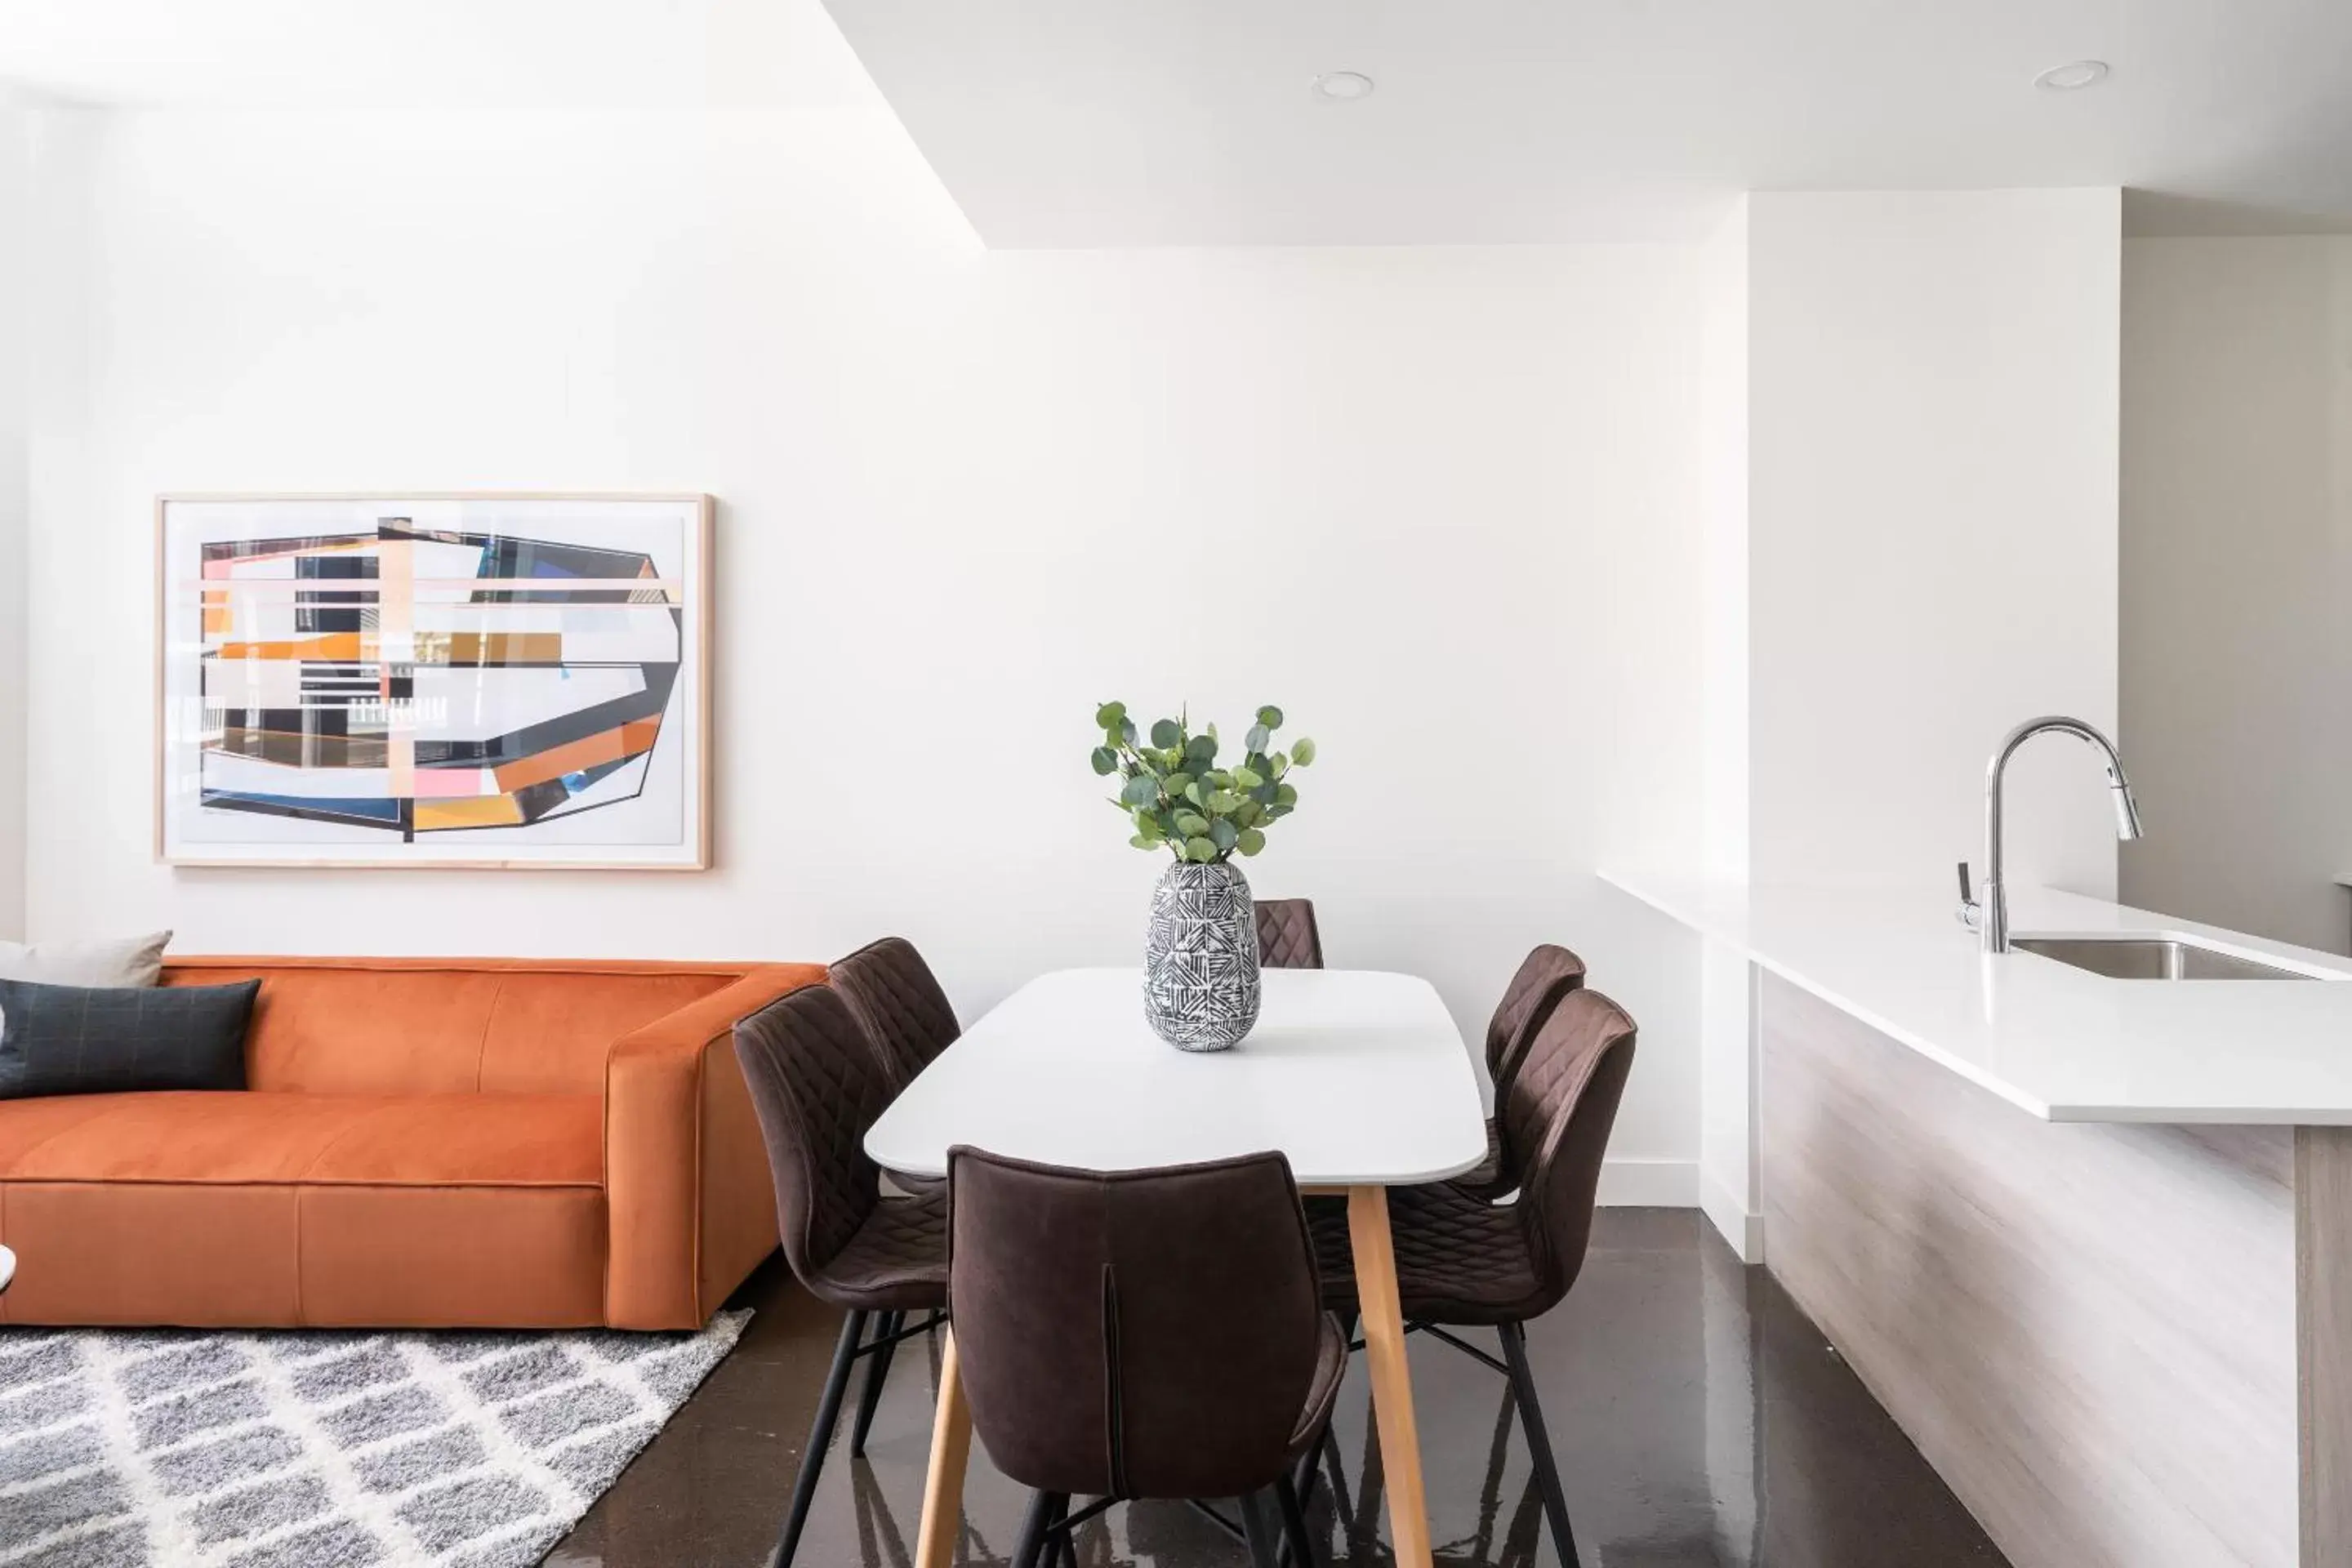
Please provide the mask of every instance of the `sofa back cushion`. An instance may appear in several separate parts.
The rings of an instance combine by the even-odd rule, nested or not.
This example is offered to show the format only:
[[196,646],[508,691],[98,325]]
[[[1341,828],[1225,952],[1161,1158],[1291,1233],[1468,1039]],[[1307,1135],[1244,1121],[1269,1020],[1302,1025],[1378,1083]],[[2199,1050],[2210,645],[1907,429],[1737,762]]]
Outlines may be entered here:
[[622,1037],[738,980],[749,966],[585,961],[399,959],[175,958],[163,969],[163,985],[208,985],[253,977],[262,983],[247,1037],[247,1086],[254,1090],[328,1093],[601,1093],[609,1047]]

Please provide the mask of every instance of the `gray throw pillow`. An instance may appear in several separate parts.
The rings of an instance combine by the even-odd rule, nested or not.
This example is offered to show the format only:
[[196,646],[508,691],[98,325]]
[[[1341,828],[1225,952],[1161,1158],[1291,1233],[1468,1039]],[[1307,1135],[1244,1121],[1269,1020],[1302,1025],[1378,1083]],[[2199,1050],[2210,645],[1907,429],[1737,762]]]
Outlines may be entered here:
[[31,981],[47,984],[117,988],[154,986],[159,983],[163,953],[173,933],[167,931],[137,937],[24,944],[0,940],[0,980]]
[[179,1089],[241,1090],[246,1085],[244,1042],[259,980],[205,987],[82,988],[0,979],[0,1100],[48,1095]]

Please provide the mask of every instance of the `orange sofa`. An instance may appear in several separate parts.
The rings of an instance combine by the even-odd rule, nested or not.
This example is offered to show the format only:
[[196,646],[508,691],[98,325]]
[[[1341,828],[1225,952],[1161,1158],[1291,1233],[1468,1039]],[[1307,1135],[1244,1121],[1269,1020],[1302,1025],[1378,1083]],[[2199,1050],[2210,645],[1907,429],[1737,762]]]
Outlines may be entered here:
[[66,1096],[0,1101],[0,1241],[18,1255],[17,1279],[0,1302],[0,1323],[217,1326],[595,1326],[658,1331],[699,1327],[779,1240],[761,1137],[730,1044],[734,1021],[825,974],[822,966],[499,960],[239,958],[174,959],[164,985],[262,980],[247,1042],[248,1090]]

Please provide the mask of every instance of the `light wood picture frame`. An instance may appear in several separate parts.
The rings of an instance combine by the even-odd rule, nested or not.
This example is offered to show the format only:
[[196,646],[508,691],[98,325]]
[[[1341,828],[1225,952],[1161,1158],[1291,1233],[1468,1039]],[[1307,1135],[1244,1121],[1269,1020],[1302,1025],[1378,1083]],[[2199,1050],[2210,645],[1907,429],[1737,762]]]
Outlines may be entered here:
[[516,492],[171,493],[156,498],[155,851],[173,866],[698,870],[710,867],[710,612],[714,500],[708,494]]

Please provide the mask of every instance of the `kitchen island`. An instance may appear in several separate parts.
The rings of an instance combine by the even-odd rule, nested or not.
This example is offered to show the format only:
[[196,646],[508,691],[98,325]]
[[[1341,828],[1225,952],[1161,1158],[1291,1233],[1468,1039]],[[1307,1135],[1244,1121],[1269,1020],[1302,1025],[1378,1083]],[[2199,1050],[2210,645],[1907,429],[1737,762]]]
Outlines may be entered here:
[[2352,984],[2347,961],[2073,895],[2020,889],[2011,912],[2015,939],[2098,962],[2115,938],[2170,938],[2213,967],[2276,979],[2121,979],[2026,951],[1988,955],[1932,890],[1738,887],[1624,873],[1606,879],[1755,964],[1760,1194],[1767,1262],[2019,1568],[2171,1568],[2194,1564],[2352,1568]]

